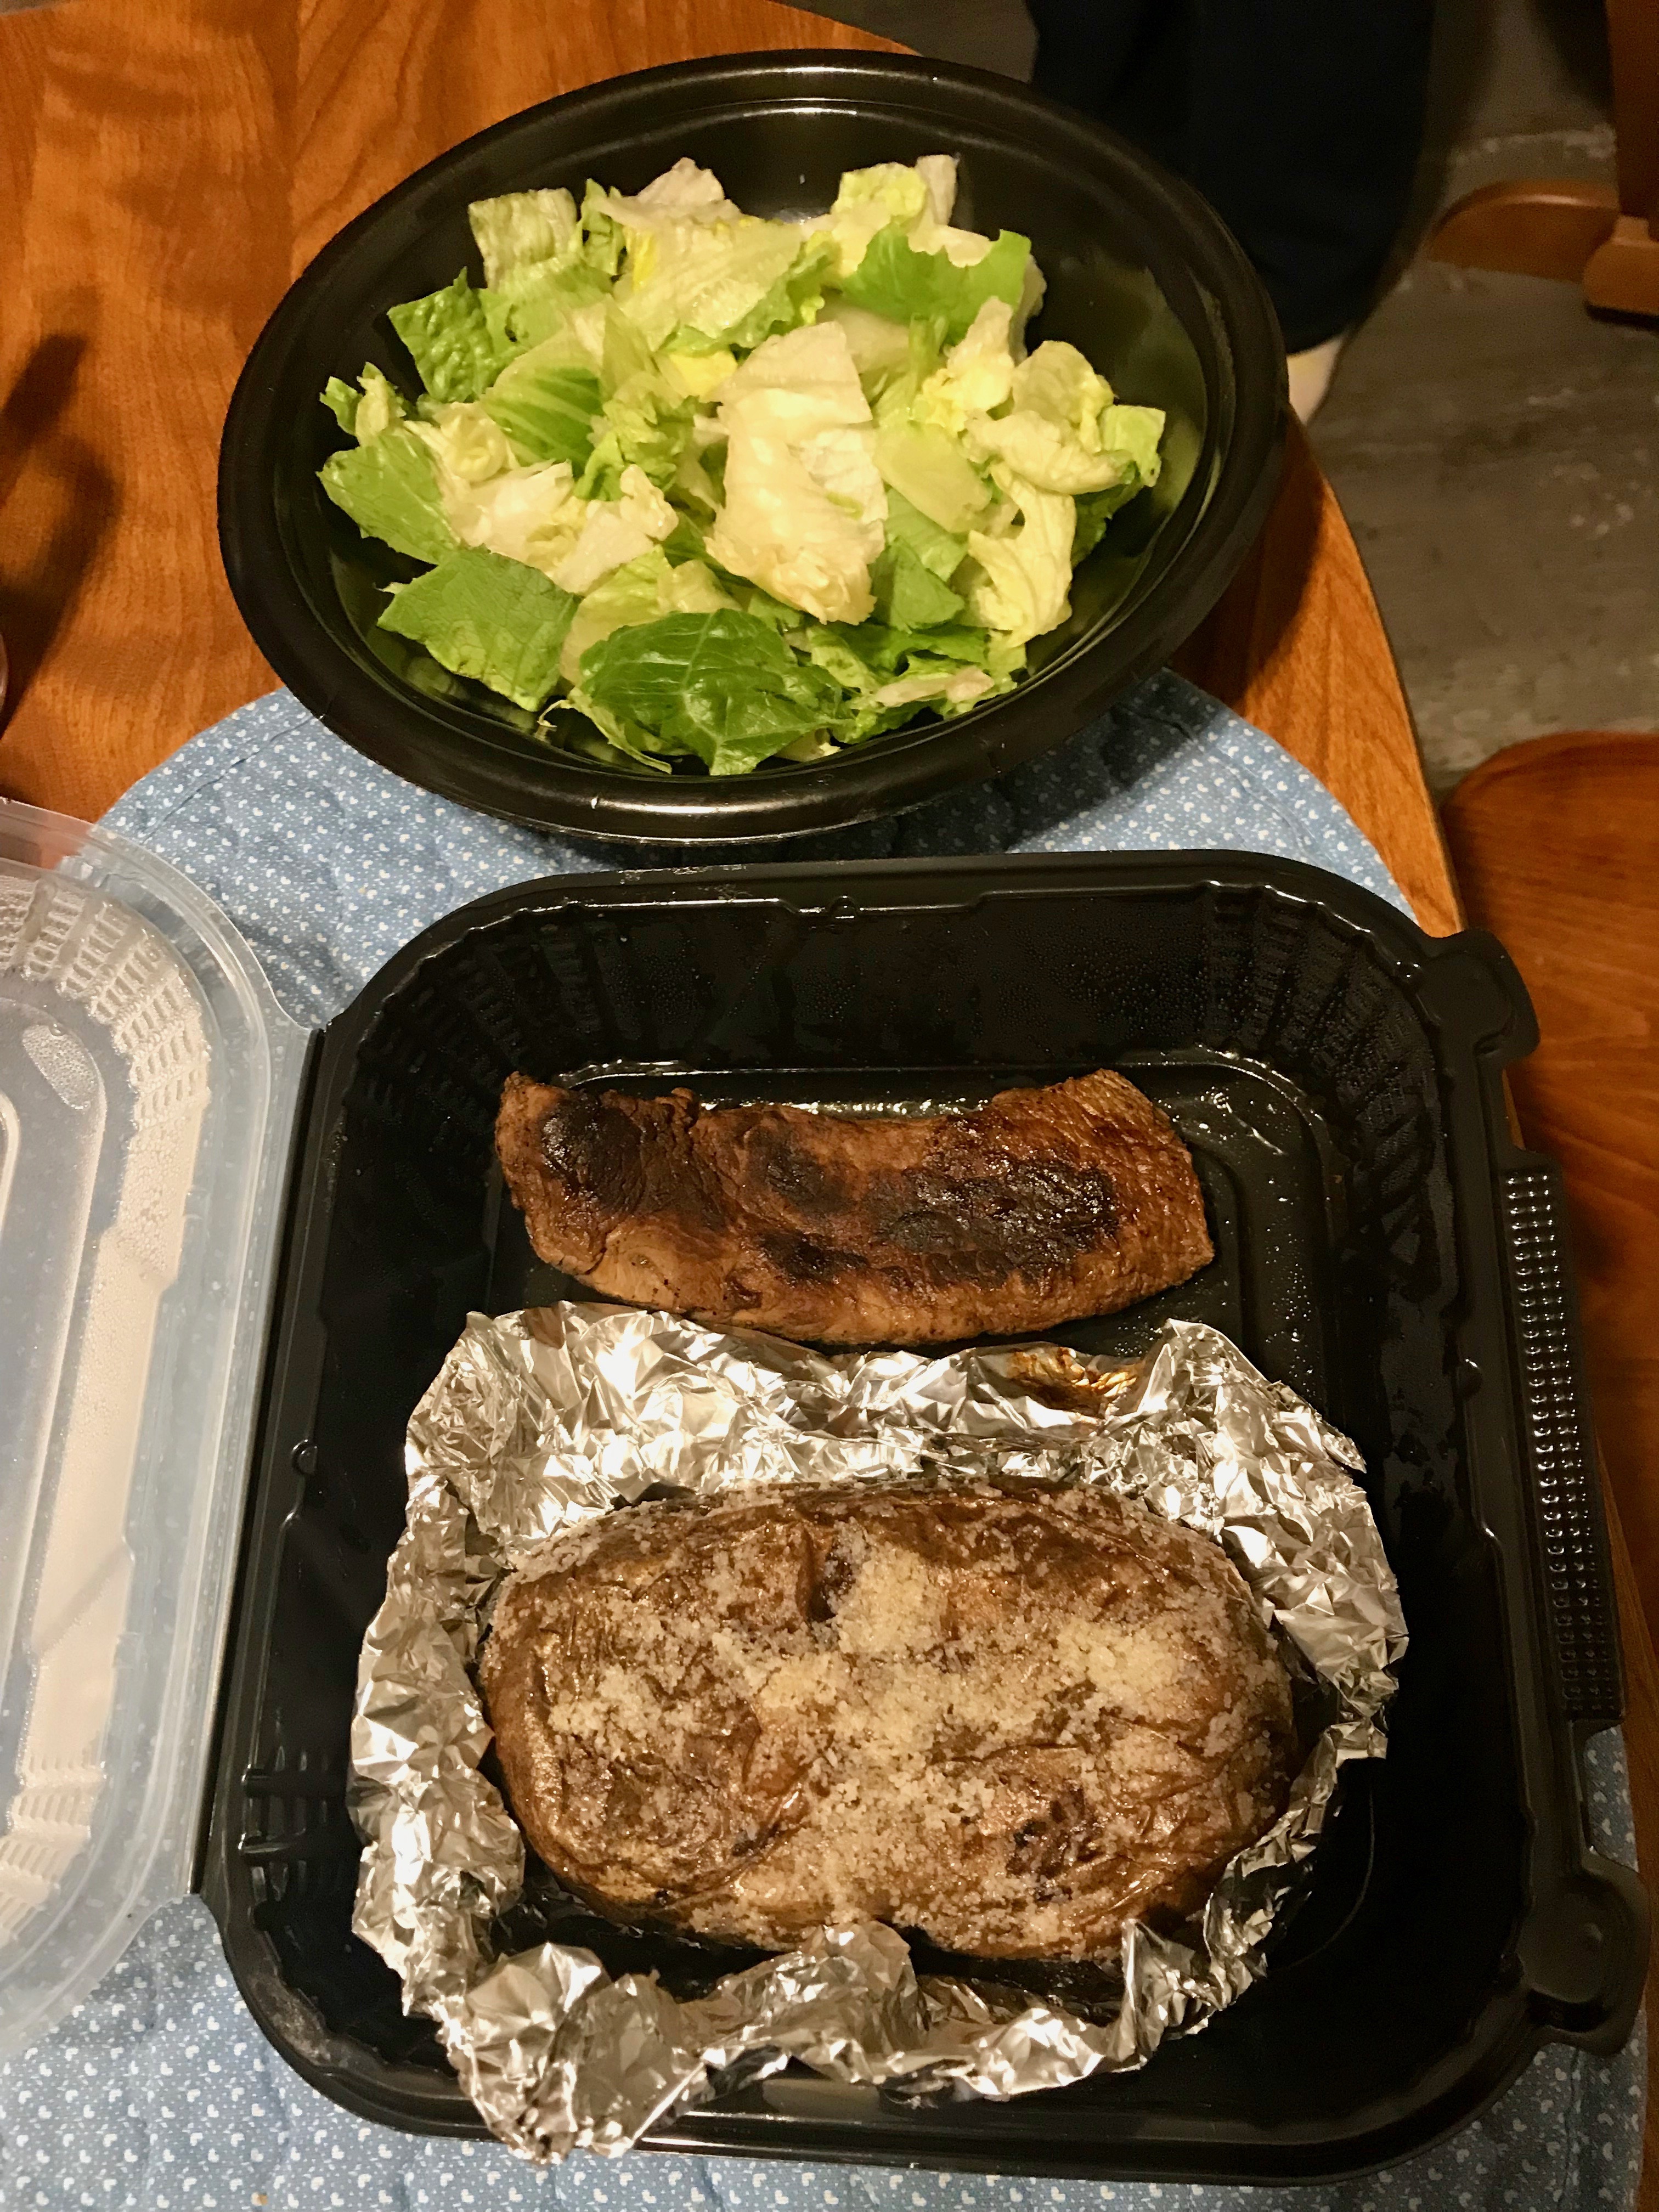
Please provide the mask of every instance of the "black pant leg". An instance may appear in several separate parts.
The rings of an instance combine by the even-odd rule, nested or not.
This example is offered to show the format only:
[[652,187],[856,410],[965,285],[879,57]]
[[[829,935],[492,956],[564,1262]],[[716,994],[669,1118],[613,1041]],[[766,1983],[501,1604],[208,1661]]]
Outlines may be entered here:
[[1407,210],[1421,139],[1433,0],[1028,0],[1038,30],[1036,88],[1110,124],[1198,186],[1223,215],[1263,277],[1292,352],[1317,343],[1350,325],[1367,307]]

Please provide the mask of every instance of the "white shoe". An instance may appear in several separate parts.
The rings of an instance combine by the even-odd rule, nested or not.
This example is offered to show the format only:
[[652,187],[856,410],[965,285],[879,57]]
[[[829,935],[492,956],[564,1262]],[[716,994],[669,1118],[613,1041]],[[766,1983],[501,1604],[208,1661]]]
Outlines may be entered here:
[[1346,331],[1318,345],[1287,356],[1290,406],[1301,422],[1308,423],[1325,399],[1339,359],[1352,333]]

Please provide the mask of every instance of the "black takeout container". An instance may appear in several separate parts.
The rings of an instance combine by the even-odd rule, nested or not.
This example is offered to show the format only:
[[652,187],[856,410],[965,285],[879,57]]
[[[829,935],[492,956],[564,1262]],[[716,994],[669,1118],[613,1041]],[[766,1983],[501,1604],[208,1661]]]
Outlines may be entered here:
[[[1411,1631],[1384,1763],[1352,1770],[1266,1979],[1199,2036],[1167,2045],[1145,2069],[1030,2098],[919,2108],[793,2070],[662,2123],[658,2147],[1060,2175],[1260,2181],[1340,2174],[1399,2158],[1464,2123],[1550,2040],[1611,2053],[1631,2030],[1645,1972],[1647,1905],[1634,1876],[1589,1844],[1581,1753],[1621,1711],[1619,1648],[1555,1168],[1507,1133],[1501,1072],[1537,1041],[1523,988],[1498,945],[1478,933],[1436,941],[1371,895],[1301,864],[1237,856],[1118,854],[562,878],[509,889],[450,915],[397,956],[316,1042],[304,1091],[199,1882],[254,2017],[313,2085],[365,2118],[418,2130],[482,2132],[426,2021],[403,2017],[395,1977],[349,1930],[359,1847],[345,1808],[349,1717],[359,1648],[404,1518],[404,1425],[472,1310],[505,1311],[572,1292],[533,1256],[492,1160],[491,1123],[506,1074],[830,1103],[975,1097],[1110,1064],[1165,1105],[1196,1157],[1218,1256],[1193,1280],[1126,1312],[1056,1332],[1080,1350],[1131,1353],[1173,1315],[1211,1322],[1357,1439]],[[684,1975],[684,1950],[563,1917],[556,1930],[623,1966]],[[534,1904],[514,1915],[514,1942],[538,1940]]]
[[[441,793],[519,822],[644,842],[769,840],[890,814],[1053,750],[1165,659],[1209,611],[1255,538],[1276,483],[1286,409],[1285,356],[1270,304],[1251,266],[1208,204],[1127,141],[1012,81],[914,57],[817,52],[737,56],[651,70],[585,88],[513,117],[442,155],[349,223],[294,283],[254,346],[233,397],[222,441],[218,494],[222,555],[244,620],[279,677],[326,726],[374,759]],[[366,539],[321,491],[316,472],[343,437],[318,397],[331,374],[352,379],[372,360],[410,394],[420,386],[386,311],[480,268],[465,217],[469,201],[514,189],[599,181],[633,191],[685,154],[712,168],[745,210],[793,217],[823,210],[845,169],[944,150],[960,156],[960,223],[1028,234],[1049,288],[1032,337],[1068,338],[1100,366],[1123,399],[1164,407],[1169,416],[1161,483],[1123,508],[1073,580],[1072,619],[1032,647],[1033,677],[1009,696],[950,721],[927,720],[810,765],[773,763],[735,778],[600,767],[536,737],[531,717],[480,686],[453,678],[376,625],[386,584],[415,574],[414,564]]]

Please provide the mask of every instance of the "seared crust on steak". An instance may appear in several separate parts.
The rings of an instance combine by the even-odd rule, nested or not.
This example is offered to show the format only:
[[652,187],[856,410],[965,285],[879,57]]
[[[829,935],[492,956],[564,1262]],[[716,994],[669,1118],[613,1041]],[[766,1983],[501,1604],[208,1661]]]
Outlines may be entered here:
[[935,1117],[853,1117],[775,1105],[705,1109],[689,1091],[657,1097],[558,1089],[514,1073],[504,1088],[495,1139],[507,1183],[538,1255],[602,1296],[811,1342],[926,1344],[1038,1331],[1083,1316],[1113,1311],[1187,1278],[1213,1256],[1191,1157],[1162,1111],[1121,1075],[1102,1071],[1046,1088],[1005,1091],[977,1110]]
[[874,1917],[981,1958],[1071,1960],[1110,1957],[1128,1917],[1175,1922],[1200,1908],[1223,1865],[1282,1811],[1296,1760],[1288,1677],[1245,1585],[1216,1542],[1101,1490],[1013,1483],[944,1488],[921,1482],[748,1492],[719,1503],[623,1509],[560,1541],[545,1567],[507,1581],[481,1656],[481,1678],[512,1808],[537,1852],[567,1885],[605,1911],[777,1949],[821,1925]]

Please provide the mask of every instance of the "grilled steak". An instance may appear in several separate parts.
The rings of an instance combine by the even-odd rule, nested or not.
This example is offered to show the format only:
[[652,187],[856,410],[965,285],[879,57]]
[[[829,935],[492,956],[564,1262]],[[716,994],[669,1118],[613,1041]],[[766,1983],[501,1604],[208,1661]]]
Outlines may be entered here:
[[505,1086],[495,1134],[501,1164],[537,1254],[603,1296],[813,1342],[924,1344],[1036,1331],[1086,1315],[1113,1311],[1188,1277],[1213,1255],[1190,1157],[1163,1112],[1121,1076],[1103,1071],[1046,1088],[1006,1091],[978,1110],[931,1118],[855,1118],[775,1105],[705,1109],[689,1091],[654,1098],[546,1087],[515,1073]]
[[1128,1917],[1169,1923],[1200,1909],[1226,1859],[1262,1832],[1283,1808],[1295,1759],[1288,1677],[1243,1583],[1214,1541],[1100,1490],[983,1484],[948,1490],[914,1483],[750,1492],[727,1503],[633,1507],[572,1534],[542,1569],[506,1583],[481,1658],[481,1676],[512,1809],[538,1853],[568,1885],[605,1911],[781,1949],[821,1924],[878,1917],[978,1957],[1059,1960],[1109,1957]]

